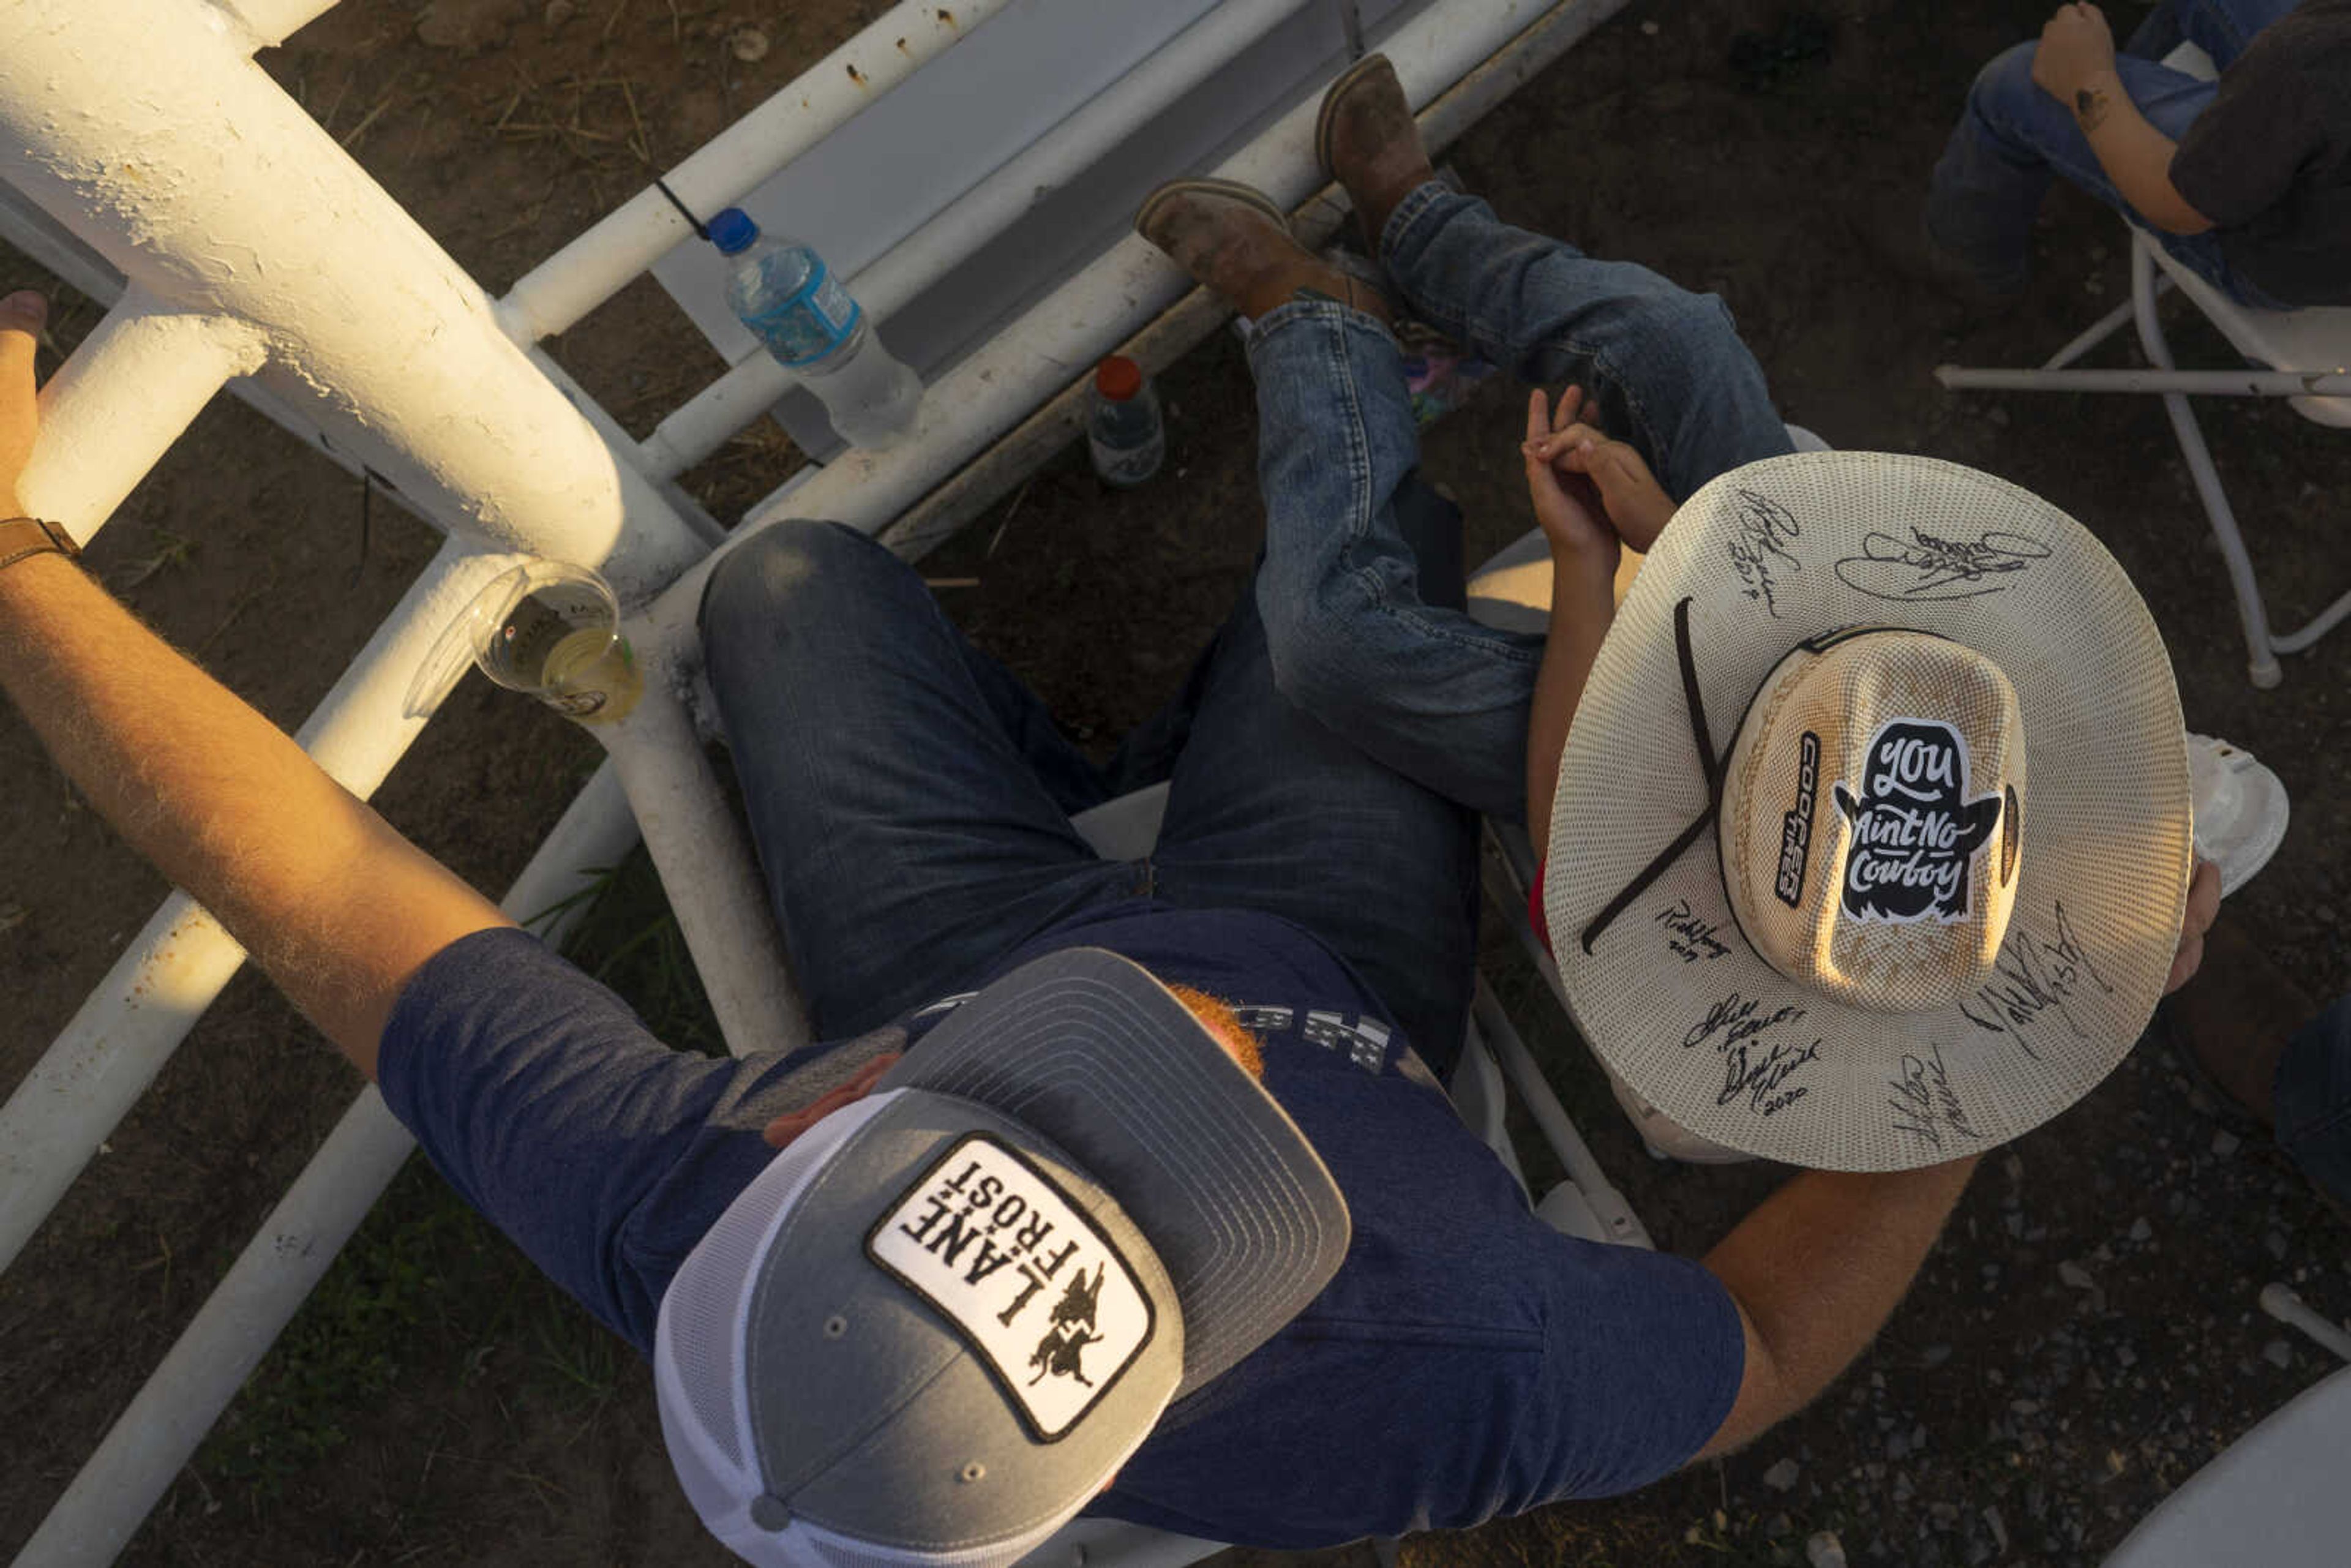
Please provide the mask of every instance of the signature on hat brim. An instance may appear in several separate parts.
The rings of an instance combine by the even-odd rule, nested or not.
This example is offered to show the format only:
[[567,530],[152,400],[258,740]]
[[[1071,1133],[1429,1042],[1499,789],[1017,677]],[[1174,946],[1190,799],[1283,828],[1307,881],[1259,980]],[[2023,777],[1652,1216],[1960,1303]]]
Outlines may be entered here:
[[[2031,493],[1962,465],[1910,455],[1836,452],[1768,459],[1718,477],[1681,507],[1620,608],[1584,690],[1562,760],[1546,873],[1546,911],[1573,1011],[1593,1047],[1645,1098],[1678,1124],[1724,1145],[1802,1166],[1855,1170],[1906,1169],[1983,1151],[2041,1124],[2082,1096],[2121,1060],[2150,1019],[2177,943],[2192,862],[2187,755],[2176,687],[2154,621],[2117,562],[2080,524]],[[1782,977],[1741,938],[1723,885],[1714,833],[1706,831],[1583,947],[1586,928],[1709,804],[1687,706],[1674,619],[1685,599],[1693,661],[1716,758],[1724,757],[1756,687],[1797,642],[1853,625],[1902,626],[1957,640],[1996,662],[2018,692],[2030,769],[2016,900],[1993,976],[1952,1006],[1912,1014],[1845,1007]]]

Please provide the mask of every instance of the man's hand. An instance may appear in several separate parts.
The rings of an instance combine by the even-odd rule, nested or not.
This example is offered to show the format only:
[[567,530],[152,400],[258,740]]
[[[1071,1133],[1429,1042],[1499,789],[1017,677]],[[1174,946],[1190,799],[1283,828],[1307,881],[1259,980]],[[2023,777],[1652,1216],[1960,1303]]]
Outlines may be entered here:
[[36,432],[35,352],[48,308],[46,298],[36,291],[23,290],[0,298],[0,521],[25,515],[17,492],[18,482],[32,454]]
[[1526,453],[1530,490],[1536,493],[1539,522],[1543,517],[1543,499],[1537,484],[1548,484],[1597,509],[1625,545],[1642,552],[1650,549],[1677,506],[1656,481],[1637,450],[1583,419],[1586,402],[1581,388],[1573,384],[1562,392],[1555,416],[1543,420],[1543,394],[1538,390],[1531,397]]
[[[2115,50],[2111,31],[2101,9],[2095,4],[2078,3],[2062,5],[2045,26],[2033,61],[2032,73],[2034,83],[2073,110],[2083,121],[2085,130],[2093,129],[2080,96],[2093,91],[2102,78],[2114,74]],[[2118,82],[2112,89],[2115,97],[2121,97]]]
[[2168,996],[2189,982],[2200,966],[2205,938],[2217,915],[2221,897],[2221,881],[2218,867],[2210,862],[2198,862],[2189,887],[2181,936],[2163,992]]

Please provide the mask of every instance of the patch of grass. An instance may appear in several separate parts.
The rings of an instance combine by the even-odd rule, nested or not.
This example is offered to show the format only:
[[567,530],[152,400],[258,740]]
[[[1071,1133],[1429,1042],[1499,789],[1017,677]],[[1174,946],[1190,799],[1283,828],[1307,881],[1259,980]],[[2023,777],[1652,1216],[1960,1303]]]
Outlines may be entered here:
[[117,592],[126,592],[138,587],[162,571],[184,566],[192,559],[197,541],[165,528],[149,527],[148,535],[156,547],[152,554],[129,560],[113,577],[110,585]]
[[582,904],[586,906],[561,946],[571,961],[627,999],[656,1036],[672,1047],[724,1056],[725,1042],[648,852],[639,846],[617,867],[601,871],[587,887],[525,924],[540,932],[559,913]]
[[[413,1356],[433,1341],[423,1330],[436,1323],[449,1253],[468,1244],[463,1233],[472,1217],[418,1161],[410,1166],[320,1282],[201,1449],[195,1463],[224,1490],[256,1507],[279,1498],[286,1482],[349,1439],[345,1421],[390,1393]],[[421,1173],[447,1202],[437,1202],[415,1177]]]

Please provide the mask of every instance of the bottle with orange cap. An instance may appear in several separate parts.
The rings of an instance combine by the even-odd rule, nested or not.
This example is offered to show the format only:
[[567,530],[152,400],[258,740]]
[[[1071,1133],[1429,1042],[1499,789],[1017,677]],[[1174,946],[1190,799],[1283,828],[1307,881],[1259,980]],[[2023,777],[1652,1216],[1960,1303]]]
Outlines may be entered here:
[[1114,354],[1102,361],[1095,375],[1088,429],[1089,452],[1094,470],[1104,482],[1117,487],[1137,486],[1154,476],[1164,462],[1165,443],[1160,411],[1152,384],[1134,360]]

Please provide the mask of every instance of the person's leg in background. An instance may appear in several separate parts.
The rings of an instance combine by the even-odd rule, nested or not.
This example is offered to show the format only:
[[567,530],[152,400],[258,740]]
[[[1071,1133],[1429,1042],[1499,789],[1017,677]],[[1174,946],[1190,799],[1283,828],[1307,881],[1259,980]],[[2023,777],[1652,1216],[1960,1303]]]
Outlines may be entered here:
[[968,643],[947,621],[917,574],[873,541],[835,524],[788,520],[736,547],[713,570],[700,612],[706,663],[774,910],[818,1029],[828,1037],[861,1032],[967,984],[1026,936],[1088,905],[1140,892],[1143,868],[1101,861],[1069,825],[1069,815],[1103,798],[1103,783],[1022,685]]
[[2159,0],[2123,45],[2123,52],[2144,59],[2160,60],[2183,42],[2193,42],[2211,58],[2217,69],[2227,70],[2262,29],[2295,9],[2302,0]]
[[1401,89],[1385,63],[1374,57],[1342,78],[1325,102],[1321,151],[1348,192],[1383,264],[1406,302],[1421,318],[1531,385],[1583,385],[1593,423],[1636,447],[1667,493],[1677,502],[1719,474],[1747,462],[1789,453],[1792,447],[1757,365],[1719,298],[1684,290],[1645,267],[1591,258],[1569,244],[1504,225],[1483,201],[1437,182]]

